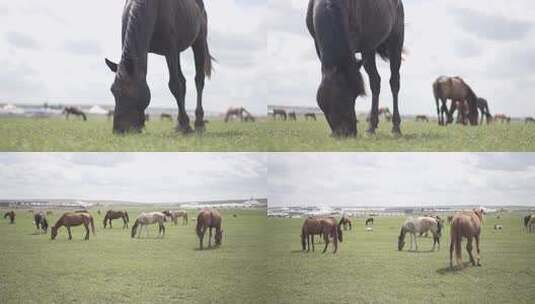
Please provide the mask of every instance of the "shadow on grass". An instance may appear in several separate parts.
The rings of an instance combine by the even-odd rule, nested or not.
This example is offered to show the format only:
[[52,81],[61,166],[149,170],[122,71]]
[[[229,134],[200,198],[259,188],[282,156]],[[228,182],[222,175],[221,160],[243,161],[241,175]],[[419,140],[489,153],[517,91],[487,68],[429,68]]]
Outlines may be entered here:
[[427,254],[436,252],[440,252],[438,250],[434,250],[430,249],[431,250],[423,250],[425,251],[417,250],[407,250],[406,252],[414,254]]
[[465,270],[467,267],[471,265],[471,263],[469,262],[463,262],[462,267],[456,266],[455,265],[452,269],[448,266],[443,268],[441,268],[436,271],[437,273],[443,275],[457,273],[457,272]]
[[215,250],[219,248],[218,246],[213,246],[211,247],[205,247],[202,249],[201,249],[198,247],[194,248],[194,251],[208,251]]

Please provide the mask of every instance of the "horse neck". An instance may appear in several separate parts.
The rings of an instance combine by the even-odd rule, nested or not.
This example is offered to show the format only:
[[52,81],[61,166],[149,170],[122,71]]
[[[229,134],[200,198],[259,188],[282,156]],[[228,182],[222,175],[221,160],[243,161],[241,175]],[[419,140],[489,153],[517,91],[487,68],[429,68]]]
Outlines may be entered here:
[[123,20],[123,47],[120,66],[129,60],[133,63],[138,76],[145,79],[147,71],[147,59],[151,41],[157,17],[158,7],[158,1],[151,1],[131,0],[126,10]]

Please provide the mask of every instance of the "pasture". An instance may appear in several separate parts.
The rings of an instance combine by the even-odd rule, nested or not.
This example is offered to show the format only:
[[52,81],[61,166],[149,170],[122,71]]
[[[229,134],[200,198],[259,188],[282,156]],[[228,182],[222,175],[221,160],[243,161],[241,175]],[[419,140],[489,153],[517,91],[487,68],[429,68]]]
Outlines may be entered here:
[[330,137],[330,130],[324,118],[320,115],[317,121],[305,121],[302,116],[298,117],[298,121],[287,121],[287,122],[271,120],[265,125],[271,134],[272,141],[270,151],[363,151],[386,152],[394,151],[421,152],[451,152],[520,151],[535,151],[535,124],[525,124],[521,122],[513,122],[509,124],[496,123],[474,127],[466,127],[458,125],[451,125],[447,127],[439,127],[435,121],[425,122],[418,122],[404,118],[401,125],[402,137],[395,137],[391,132],[392,124],[382,119],[374,136],[370,136],[366,133],[367,125],[365,116],[359,118],[357,138],[337,139]]
[[[266,218],[264,210],[223,210],[223,226],[224,234],[222,246],[216,249],[199,251],[195,228],[196,211],[190,210],[190,225],[166,223],[166,233],[164,239],[157,239],[157,225],[150,228],[149,239],[130,239],[130,229],[122,231],[122,220],[114,220],[112,230],[103,230],[103,216],[92,210],[96,227],[96,236],[91,235],[89,241],[82,240],[85,231],[82,226],[72,228],[74,240],[68,241],[65,227],[61,228],[56,240],[50,241],[50,229],[47,235],[36,233],[32,214],[21,210],[17,212],[16,224],[11,225],[3,218],[0,224],[0,303],[222,303],[255,303],[263,285],[263,236]],[[128,208],[131,228],[136,216],[141,212],[141,208]],[[47,216],[52,226],[62,212],[56,209],[53,215]],[[145,207],[145,211],[161,209]]]
[[143,152],[205,151],[268,151],[270,131],[267,129],[268,125],[261,118],[254,123],[242,123],[235,121],[225,124],[222,119],[211,119],[206,128],[206,132],[200,136],[194,133],[190,135],[183,135],[174,131],[176,120],[172,122],[155,117],[146,123],[146,128],[142,134],[112,135],[112,121],[100,116],[89,116],[87,122],[74,118],[67,120],[63,117],[48,118],[44,119],[0,117],[0,151],[38,151],[42,152],[53,151],[93,151],[126,152],[130,151]]
[[[316,236],[316,251],[308,253],[301,252],[300,231],[304,219],[269,219],[267,229],[269,246],[265,253],[269,262],[266,280],[269,289],[277,291],[271,294],[268,303],[488,303],[532,303],[535,293],[535,235],[521,232],[520,216],[504,216],[498,221],[495,217],[487,216],[484,221],[481,245],[481,267],[470,267],[454,272],[449,271],[449,224],[441,240],[442,248],[437,252],[429,252],[432,246],[432,237],[418,239],[419,252],[408,252],[408,243],[404,251],[397,251],[397,240],[404,217],[377,217],[373,232],[365,232],[363,218],[353,219],[353,231],[345,231],[337,254],[333,254],[330,246],[326,254],[322,254],[323,243],[319,244]],[[504,230],[496,232],[491,228],[498,222],[504,226]],[[468,255],[463,251],[463,262],[468,262]]]

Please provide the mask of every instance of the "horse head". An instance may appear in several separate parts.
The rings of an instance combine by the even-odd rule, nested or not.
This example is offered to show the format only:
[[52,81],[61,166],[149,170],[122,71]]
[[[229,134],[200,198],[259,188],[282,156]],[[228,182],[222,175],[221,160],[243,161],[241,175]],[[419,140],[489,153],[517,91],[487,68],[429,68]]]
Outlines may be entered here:
[[107,59],[105,61],[110,70],[115,73],[115,80],[111,87],[111,91],[115,99],[115,107],[113,125],[113,130],[115,133],[140,132],[144,126],[145,122],[145,111],[150,101],[150,91],[145,79],[141,77],[142,71],[138,71],[138,69],[135,65],[133,60],[129,59],[122,60],[119,65]]
[[355,111],[355,101],[358,96],[364,94],[363,80],[360,71],[362,62],[360,61],[352,67],[345,67],[335,66],[322,68],[322,79],[317,92],[317,101],[319,106],[324,113],[331,129],[333,136],[338,137],[345,137],[356,136],[356,127],[357,121]]
[[403,228],[402,227],[400,234],[398,238],[398,250],[401,251],[402,251],[405,244],[404,237],[405,239],[405,232]]

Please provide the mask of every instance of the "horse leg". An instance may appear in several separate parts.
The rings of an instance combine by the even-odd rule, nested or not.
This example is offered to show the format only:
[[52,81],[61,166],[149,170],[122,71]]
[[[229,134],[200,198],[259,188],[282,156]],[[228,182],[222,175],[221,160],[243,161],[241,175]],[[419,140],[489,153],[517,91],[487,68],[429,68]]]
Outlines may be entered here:
[[472,237],[468,237],[467,240],[467,244],[466,249],[469,255],[469,257],[471,262],[474,266],[476,265],[475,262],[474,258],[472,254]]
[[445,105],[445,109],[444,109],[446,113],[447,117],[446,125],[447,124],[449,124],[453,122],[453,115],[457,109],[457,102],[454,100],[452,100],[452,105],[448,112],[447,105]]
[[325,244],[324,251],[323,249],[322,253],[325,253],[327,249],[329,242],[329,237],[327,233],[324,233],[324,238]]
[[378,114],[380,88],[381,78],[377,70],[376,63],[376,54],[374,50],[369,52],[364,52],[363,55],[364,63],[364,67],[366,71],[369,76],[370,83],[370,87],[372,92],[372,105],[370,115],[370,119],[368,133],[371,134],[375,134],[375,130],[378,126],[379,121]]
[[109,222],[110,229],[112,229],[112,220],[110,217]]
[[66,226],[68,233],[68,239],[71,240],[72,240],[72,236],[70,226],[68,225]]
[[206,57],[208,53],[205,51],[208,47],[205,39],[201,39],[192,46],[193,51],[194,55],[195,66],[196,70],[195,81],[197,93],[197,104],[195,112],[196,117],[195,122],[195,130],[198,132],[204,132],[205,128],[204,117],[204,113],[202,105],[202,101],[203,93],[205,82],[205,67]]
[[451,238],[450,243],[450,269],[453,269],[453,262],[452,262],[454,246],[454,242],[453,238]]
[[84,238],[85,240],[89,240],[89,235],[90,231],[89,230],[88,223],[85,223],[84,221],[84,227],[86,231],[86,234]]
[[479,235],[477,235],[476,237],[475,235],[476,247],[476,264],[477,266],[481,266],[480,261],[480,242]]
[[211,248],[212,231],[212,227],[211,227],[208,229],[209,233],[208,247]]
[[178,108],[178,117],[177,130],[185,134],[192,132],[189,122],[189,118],[186,111],[185,106],[186,84],[186,80],[182,72],[180,62],[180,55],[177,53],[172,53],[166,56],[169,73],[169,88],[171,92],[174,96],[177,102]]
[[314,253],[315,248],[314,243],[314,234],[312,234],[310,235],[312,246],[312,250]]
[[400,43],[395,39],[389,42],[390,46],[390,67],[391,73],[390,84],[393,100],[393,114],[391,118],[393,124],[392,133],[396,135],[401,135],[400,125],[401,121],[398,105],[398,98],[400,87],[400,74],[399,72],[401,64],[401,59],[402,47],[403,43]]

